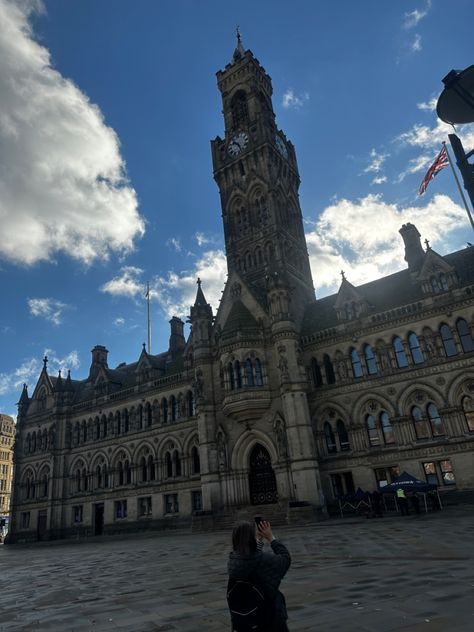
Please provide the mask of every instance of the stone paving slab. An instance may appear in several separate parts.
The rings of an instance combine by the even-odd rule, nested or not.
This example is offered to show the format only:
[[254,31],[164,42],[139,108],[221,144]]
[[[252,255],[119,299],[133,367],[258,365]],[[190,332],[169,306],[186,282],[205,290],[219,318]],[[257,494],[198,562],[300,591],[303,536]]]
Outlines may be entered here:
[[[472,535],[474,507],[450,508],[437,514],[369,520],[330,521],[313,526],[279,528],[276,533],[288,544],[292,557],[292,566],[281,587],[287,598],[290,632],[471,632],[474,628],[474,539]],[[92,539],[88,541],[0,547],[0,632],[27,631],[70,632],[229,632],[230,628],[225,597],[227,556],[230,548],[230,534],[222,532],[196,535],[166,532],[132,537]]]

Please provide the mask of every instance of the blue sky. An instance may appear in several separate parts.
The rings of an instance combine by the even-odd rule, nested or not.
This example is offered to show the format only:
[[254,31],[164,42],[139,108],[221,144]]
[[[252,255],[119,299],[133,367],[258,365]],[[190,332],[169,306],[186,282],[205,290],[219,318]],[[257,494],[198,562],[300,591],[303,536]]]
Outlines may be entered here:
[[[200,275],[207,298],[217,307],[226,274],[218,190],[213,180],[209,140],[224,132],[220,98],[214,73],[230,61],[235,44],[235,27],[239,23],[245,47],[250,48],[272,77],[277,122],[296,146],[302,184],[300,194],[314,279],[318,297],[337,291],[341,268],[355,285],[405,267],[398,230],[402,223],[411,221],[441,254],[464,247],[473,236],[448,169],[438,175],[421,199],[416,188],[450,128],[437,121],[433,107],[442,88],[441,79],[452,68],[463,68],[474,63],[471,44],[474,9],[471,0],[421,1],[339,0],[252,1],[178,0],[0,0],[0,228],[2,236],[0,244],[0,411],[12,415],[24,380],[32,391],[46,351],[51,373],[70,368],[75,379],[87,376],[92,346],[102,343],[109,348],[109,366],[136,360],[146,337],[146,308],[143,296],[147,279],[152,286],[153,352],[166,349],[171,315],[185,317]],[[467,150],[474,147],[473,126],[458,130]]]

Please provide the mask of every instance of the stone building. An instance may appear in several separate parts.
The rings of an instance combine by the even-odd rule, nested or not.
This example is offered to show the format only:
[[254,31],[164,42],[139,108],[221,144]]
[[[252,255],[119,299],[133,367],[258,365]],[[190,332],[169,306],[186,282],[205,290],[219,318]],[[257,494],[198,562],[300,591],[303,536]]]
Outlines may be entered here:
[[95,346],[87,379],[48,375],[47,362],[30,397],[25,386],[19,402],[11,541],[108,533],[192,523],[196,527],[217,525],[246,509],[265,504],[265,515],[295,521],[305,513],[317,518],[323,502],[361,486],[370,490],[387,483],[402,470],[438,484],[443,491],[474,489],[474,319],[474,247],[441,256],[428,246],[423,250],[417,228],[408,222],[399,230],[405,245],[407,269],[356,288],[344,277],[337,295],[315,299],[298,193],[300,180],[294,147],[274,120],[271,79],[251,52],[244,49],[239,39],[232,61],[216,77],[222,96],[225,134],[211,142],[215,179],[220,193],[229,276],[216,315],[207,302],[200,281],[190,314],[191,332],[186,341],[181,319],[172,318],[168,351],[152,356],[143,348],[136,362],[109,369],[105,347]]
[[15,435],[15,426],[13,418],[7,415],[0,413],[0,518],[5,520],[9,517],[11,491],[13,474],[13,446]]

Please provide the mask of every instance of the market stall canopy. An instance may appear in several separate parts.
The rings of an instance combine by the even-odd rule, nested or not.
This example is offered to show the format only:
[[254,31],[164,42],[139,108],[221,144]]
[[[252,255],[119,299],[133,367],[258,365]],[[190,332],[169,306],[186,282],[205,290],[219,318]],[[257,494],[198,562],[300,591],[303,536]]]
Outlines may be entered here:
[[437,486],[418,479],[407,472],[404,472],[390,484],[385,486],[380,489],[380,493],[395,493],[397,489],[402,489],[405,491],[410,491],[425,492],[433,490],[437,490]]

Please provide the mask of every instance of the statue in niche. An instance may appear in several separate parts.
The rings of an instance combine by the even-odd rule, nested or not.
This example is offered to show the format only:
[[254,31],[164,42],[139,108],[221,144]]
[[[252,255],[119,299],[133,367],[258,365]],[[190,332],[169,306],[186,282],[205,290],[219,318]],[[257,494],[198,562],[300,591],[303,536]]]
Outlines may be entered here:
[[280,352],[278,368],[279,368],[281,376],[281,380],[282,382],[288,380],[289,378],[288,362],[286,356],[285,356]]
[[55,424],[53,423],[49,430],[49,444],[50,448],[54,448],[55,446]]
[[278,420],[275,425],[275,432],[277,443],[279,456],[284,459],[288,458],[288,443],[285,429],[282,421]]
[[337,371],[338,377],[341,381],[347,379],[347,367],[345,362],[344,359],[340,359],[337,363]]
[[390,367],[390,362],[389,351],[386,347],[382,346],[380,346],[377,350],[380,366],[382,371],[388,370]]
[[227,467],[227,458],[225,441],[225,437],[223,432],[219,432],[217,436],[217,448],[218,460],[219,470],[225,470]]
[[435,336],[432,334],[426,334],[425,339],[426,351],[429,358],[436,358],[438,355]]
[[193,385],[194,397],[196,401],[201,398],[203,397],[203,383],[202,372],[199,368],[195,373],[195,378],[193,382]]

